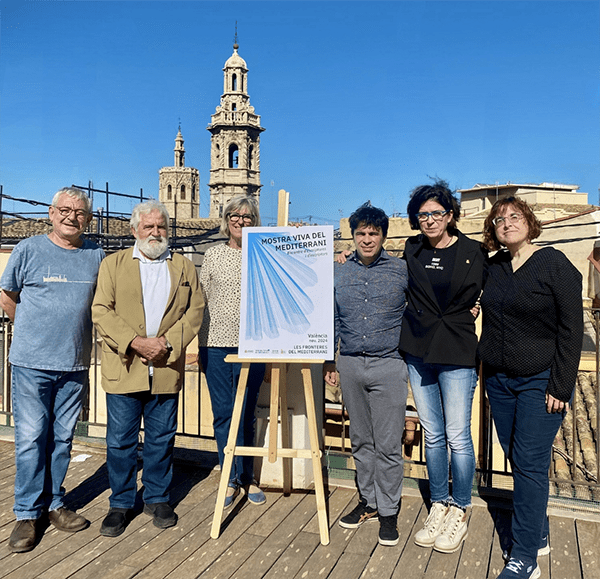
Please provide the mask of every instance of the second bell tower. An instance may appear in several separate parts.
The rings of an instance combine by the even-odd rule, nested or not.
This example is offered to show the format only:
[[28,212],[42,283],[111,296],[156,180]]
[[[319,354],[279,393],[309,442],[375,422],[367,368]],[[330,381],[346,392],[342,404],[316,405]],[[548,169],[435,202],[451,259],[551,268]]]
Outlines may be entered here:
[[211,123],[207,128],[211,135],[211,163],[209,187],[210,195],[210,208],[209,217],[221,217],[226,203],[234,196],[240,194],[250,195],[259,200],[261,186],[260,179],[260,133],[265,130],[260,124],[260,116],[255,114],[254,107],[250,105],[248,90],[248,71],[245,60],[238,55],[237,33],[232,55],[226,62],[224,68],[224,91],[219,105],[211,118]]

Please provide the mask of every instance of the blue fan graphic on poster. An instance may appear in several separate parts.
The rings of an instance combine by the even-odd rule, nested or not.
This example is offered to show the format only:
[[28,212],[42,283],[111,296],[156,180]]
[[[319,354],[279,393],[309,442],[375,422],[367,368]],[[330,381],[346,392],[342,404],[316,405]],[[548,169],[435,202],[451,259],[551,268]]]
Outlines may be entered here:
[[242,293],[239,358],[288,358],[331,359],[333,355],[333,232],[332,226],[312,227],[245,228],[243,233],[242,282]]

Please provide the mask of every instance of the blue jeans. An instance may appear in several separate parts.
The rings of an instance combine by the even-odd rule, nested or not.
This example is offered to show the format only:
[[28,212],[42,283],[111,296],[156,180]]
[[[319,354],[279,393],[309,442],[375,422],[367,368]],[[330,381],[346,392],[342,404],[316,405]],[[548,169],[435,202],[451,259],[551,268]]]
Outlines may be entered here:
[[14,512],[18,520],[39,518],[44,510],[52,511],[62,507],[65,490],[62,486],[69,464],[73,436],[88,381],[88,370],[69,372],[33,369],[12,365],[12,400],[15,429],[15,445],[16,467]]
[[[431,502],[446,502],[465,508],[471,504],[471,496],[475,467],[475,458],[471,432],[471,417],[472,403],[477,380],[475,368],[460,366],[423,363],[422,359],[407,354],[406,359],[408,366],[411,387],[421,425],[425,434],[425,450],[431,497]],[[449,489],[449,450],[452,475],[452,496]]]
[[[210,395],[213,414],[213,428],[217,444],[219,463],[223,466],[224,456],[224,451],[229,433],[234,402],[241,370],[241,363],[234,364],[225,362],[225,357],[229,354],[237,354],[237,348],[202,347],[199,352]],[[259,393],[265,372],[265,364],[251,364],[250,367],[241,420],[236,442],[236,446],[254,446],[255,428],[255,411]],[[252,483],[254,479],[253,465],[255,457],[235,456],[229,481],[233,485],[244,485]]]
[[143,500],[145,504],[168,502],[173,468],[173,449],[177,425],[177,415],[179,394],[152,394],[148,391],[128,394],[106,394],[107,414],[107,465],[111,490],[110,506],[117,508],[134,508],[137,489],[137,450],[142,416],[144,420],[143,468],[142,474]]
[[564,413],[547,413],[545,399],[550,370],[528,377],[511,377],[484,367],[485,384],[499,440],[512,468],[514,484],[513,499],[512,532],[513,545],[511,557],[535,560],[542,535],[547,533],[547,518],[546,514],[549,491],[549,472],[552,444],[564,417]]

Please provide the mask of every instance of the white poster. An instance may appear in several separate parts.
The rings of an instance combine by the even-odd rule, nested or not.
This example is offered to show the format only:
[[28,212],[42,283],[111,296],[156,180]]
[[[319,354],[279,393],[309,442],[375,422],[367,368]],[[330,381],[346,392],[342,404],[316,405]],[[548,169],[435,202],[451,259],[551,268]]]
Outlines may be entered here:
[[242,252],[242,289],[239,358],[279,358],[334,359],[333,298],[333,226],[306,226],[301,227],[255,227],[243,229]]

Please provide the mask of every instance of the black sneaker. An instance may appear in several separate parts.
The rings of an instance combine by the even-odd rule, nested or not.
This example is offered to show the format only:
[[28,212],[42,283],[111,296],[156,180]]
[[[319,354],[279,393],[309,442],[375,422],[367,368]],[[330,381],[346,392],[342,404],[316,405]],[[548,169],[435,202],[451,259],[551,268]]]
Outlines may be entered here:
[[169,504],[165,502],[161,503],[146,504],[144,507],[144,513],[152,516],[154,525],[159,528],[164,529],[174,526],[177,522],[178,518],[177,515]]
[[110,507],[107,515],[103,521],[100,530],[100,534],[109,537],[116,537],[121,535],[124,531],[131,519],[131,515],[132,511],[130,509]]
[[379,516],[380,526],[378,542],[382,545],[387,546],[394,546],[398,544],[399,540],[399,536],[397,528],[397,515],[392,515],[390,516]]
[[376,509],[367,506],[366,503],[361,500],[353,511],[341,518],[339,522],[339,525],[345,528],[353,529],[358,527],[365,522],[378,520],[378,514]]

